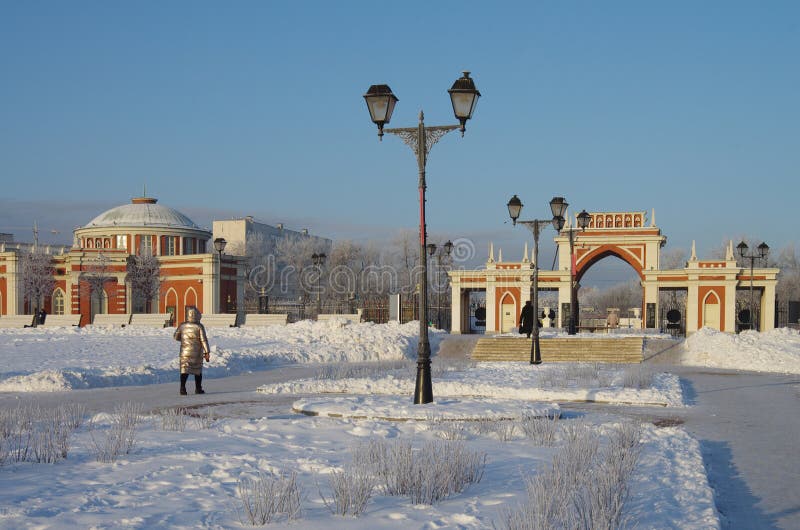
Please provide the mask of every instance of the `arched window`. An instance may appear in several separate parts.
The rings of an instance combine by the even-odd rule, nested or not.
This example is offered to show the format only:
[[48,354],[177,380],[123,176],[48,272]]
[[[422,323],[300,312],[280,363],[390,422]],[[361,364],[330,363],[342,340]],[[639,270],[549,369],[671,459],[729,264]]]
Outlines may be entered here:
[[64,292],[59,288],[54,291],[51,302],[51,314],[58,315],[65,315],[65,301]]

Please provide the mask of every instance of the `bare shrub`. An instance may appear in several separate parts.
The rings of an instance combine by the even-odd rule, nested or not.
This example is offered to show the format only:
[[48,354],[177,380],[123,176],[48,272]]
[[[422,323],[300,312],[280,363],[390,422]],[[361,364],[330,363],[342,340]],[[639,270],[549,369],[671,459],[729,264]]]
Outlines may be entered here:
[[431,373],[433,378],[438,378],[449,372],[462,372],[478,366],[476,362],[465,359],[441,359],[437,358],[436,362],[432,363],[431,368]]
[[569,421],[559,422],[559,437],[563,443],[568,444],[574,443],[585,435],[593,428],[582,420],[571,420]]
[[301,494],[297,481],[296,471],[289,473],[284,473],[280,476],[273,476],[260,473],[254,478],[241,478],[237,485],[237,493],[241,503],[239,518],[241,523],[253,526],[266,525],[284,516],[287,521],[292,521],[298,518],[300,514]]
[[555,445],[557,437],[559,416],[554,414],[552,418],[534,416],[525,414],[520,420],[519,425],[525,436],[537,445],[550,447]]
[[438,424],[437,435],[442,439],[450,441],[463,440],[467,439],[469,431],[464,421],[440,421]]
[[102,434],[97,431],[97,425],[91,424],[90,434],[93,444],[97,461],[106,463],[114,462],[123,454],[129,454],[135,444],[136,430],[142,419],[142,405],[129,402],[116,406],[115,411],[111,416],[112,420],[107,430]]
[[417,364],[410,361],[381,361],[365,364],[359,364],[339,363],[327,365],[322,367],[316,371],[315,378],[319,380],[336,380],[354,378],[366,378],[376,376],[382,376],[392,372],[401,372],[401,374],[411,377]]
[[517,423],[510,420],[499,420],[494,422],[494,432],[497,436],[498,440],[502,442],[507,442],[514,439],[517,428]]
[[205,411],[194,414],[194,416],[196,419],[198,428],[203,429],[210,429],[213,425],[217,418],[214,415],[210,409],[206,409]]
[[161,420],[161,426],[163,430],[172,431],[178,431],[183,432],[186,428],[189,416],[188,412],[185,408],[179,407],[161,410],[158,413]]
[[376,478],[383,494],[393,496],[406,496],[415,504],[433,504],[455,493],[461,492],[471,484],[479,482],[482,478],[486,460],[486,453],[468,450],[462,442],[438,441],[428,442],[420,450],[414,450],[410,441],[396,440],[392,445],[375,439],[354,451],[354,460],[363,456],[365,465],[369,465]]
[[594,388],[607,387],[611,385],[613,381],[612,372],[608,367],[597,363],[565,363],[540,374],[539,383],[542,388],[554,388],[585,387]]
[[357,517],[363,513],[369,500],[372,496],[376,483],[376,479],[367,466],[359,462],[355,462],[341,471],[334,471],[330,474],[329,481],[331,492],[331,497],[330,501],[319,491],[324,504],[336,515]]
[[655,373],[652,368],[646,365],[639,364],[637,365],[632,365],[624,369],[622,376],[622,386],[626,388],[641,389],[652,388],[655,375]]
[[623,517],[623,507],[628,495],[628,482],[637,462],[640,451],[641,425],[626,422],[610,432],[607,445],[599,451],[599,436],[586,428],[575,429],[575,435],[560,452],[555,455],[550,469],[538,475],[526,478],[526,499],[515,508],[503,513],[503,527],[510,530],[563,529],[590,530],[594,529],[611,530],[625,527],[631,522]]
[[7,461],[19,462],[26,461],[41,463],[53,463],[67,457],[70,445],[70,437],[83,421],[84,407],[80,405],[60,405],[54,408],[44,408],[36,404],[6,409],[0,412],[0,463]]

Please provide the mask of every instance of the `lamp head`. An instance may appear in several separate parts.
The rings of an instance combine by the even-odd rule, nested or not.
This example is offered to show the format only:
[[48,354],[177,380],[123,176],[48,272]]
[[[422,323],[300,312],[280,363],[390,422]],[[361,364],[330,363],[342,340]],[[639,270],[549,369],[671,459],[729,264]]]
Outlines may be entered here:
[[224,238],[219,237],[219,238],[214,239],[213,244],[216,251],[220,254],[223,252],[226,246],[227,242]]
[[472,118],[478,100],[481,94],[476,88],[474,81],[470,76],[470,71],[464,71],[462,77],[456,80],[448,91],[449,92],[455,116],[459,121],[461,125],[460,130],[463,137],[465,130],[465,125],[466,121]]
[[578,226],[581,230],[585,230],[589,225],[591,221],[591,216],[586,210],[582,210],[580,214],[577,215]]
[[746,254],[749,247],[748,246],[743,240],[742,242],[741,242],[737,245],[737,249],[739,253],[740,257],[745,257]]
[[452,253],[453,247],[454,246],[452,242],[453,241],[448,240],[444,245],[445,252],[448,256]]
[[516,194],[508,201],[507,205],[509,214],[513,224],[515,225],[518,218],[521,212],[523,205],[521,201]]
[[553,197],[550,202],[551,211],[554,218],[557,217],[565,217],[568,205],[564,197]]
[[392,92],[389,86],[384,83],[379,85],[371,85],[364,96],[370,115],[371,119],[378,127],[378,137],[382,140],[384,125],[389,123],[396,103],[398,99]]

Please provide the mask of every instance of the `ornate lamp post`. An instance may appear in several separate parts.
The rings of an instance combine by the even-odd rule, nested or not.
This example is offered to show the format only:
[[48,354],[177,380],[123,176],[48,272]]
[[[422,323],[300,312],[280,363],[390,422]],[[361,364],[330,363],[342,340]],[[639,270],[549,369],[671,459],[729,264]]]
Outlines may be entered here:
[[[228,242],[223,238],[219,237],[213,240],[214,247],[218,254],[219,272],[219,296],[222,297],[222,264],[221,257]],[[219,305],[222,306],[221,302]],[[221,311],[221,306],[219,310]],[[227,313],[227,307],[226,310]]]
[[453,248],[453,244],[449,239],[439,250],[437,255],[437,247],[434,243],[430,243],[427,245],[429,256],[436,256],[437,260],[437,328],[442,330],[441,315],[441,281],[442,259],[443,256],[450,256]]
[[426,169],[427,156],[434,144],[446,134],[457,129],[464,135],[466,121],[472,118],[480,94],[468,72],[464,72],[462,77],[456,80],[448,91],[456,118],[461,125],[433,126],[426,126],[424,122],[424,114],[421,110],[417,127],[384,129],[384,125],[390,122],[391,116],[398,99],[392,92],[388,85],[372,85],[364,96],[372,120],[378,127],[378,135],[380,140],[385,132],[399,136],[414,152],[418,163],[418,184],[420,209],[419,220],[420,247],[419,256],[420,277],[419,284],[419,311],[420,333],[418,349],[417,374],[414,404],[421,404],[433,402],[430,366],[430,347],[428,336],[426,307],[427,303],[427,268],[425,210]]
[[747,252],[749,247],[743,240],[737,247],[740,257],[750,260],[750,290],[749,317],[750,329],[756,329],[754,319],[754,294],[753,285],[754,263],[755,259],[766,259],[770,247],[763,241],[757,248],[758,253],[748,254]]
[[321,296],[320,281],[322,272],[321,270],[325,263],[327,257],[325,253],[313,253],[312,256],[312,261],[315,266],[319,269],[318,273],[317,282],[317,316],[322,312],[321,301]]
[[536,219],[524,221],[517,221],[523,206],[523,204],[516,194],[509,201],[507,205],[509,214],[511,218],[513,225],[520,224],[526,227],[532,232],[534,239],[533,270],[533,322],[530,364],[541,364],[541,358],[539,338],[539,329],[538,320],[539,316],[538,293],[538,256],[539,236],[541,228],[553,223],[553,219],[541,220]]
[[553,227],[560,233],[568,231],[570,250],[570,316],[568,326],[568,335],[575,335],[577,327],[577,297],[575,277],[576,275],[574,249],[574,235],[576,231],[583,231],[588,227],[591,221],[591,216],[584,209],[577,217],[578,226],[565,228],[565,217],[568,204],[563,197],[554,197],[550,202],[551,210],[553,214]]

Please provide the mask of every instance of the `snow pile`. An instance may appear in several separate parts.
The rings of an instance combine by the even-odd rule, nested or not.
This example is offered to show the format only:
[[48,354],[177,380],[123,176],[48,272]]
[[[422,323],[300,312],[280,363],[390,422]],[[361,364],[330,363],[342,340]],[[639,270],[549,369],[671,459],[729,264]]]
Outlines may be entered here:
[[[625,370],[615,365],[602,366],[602,377],[607,383],[590,386],[571,384],[552,386],[552,379],[561,380],[563,367],[558,364],[542,364],[533,368],[528,363],[510,362],[483,363],[463,371],[449,371],[433,379],[433,396],[462,397],[477,397],[534,401],[582,401],[646,405],[683,406],[682,393],[678,377],[667,373],[654,374],[652,387],[641,389],[627,388],[620,384]],[[337,379],[308,379],[260,386],[257,391],[264,393],[314,394],[323,393],[337,393],[383,395],[408,395],[414,384],[410,374],[388,373],[380,376]]]
[[[175,328],[116,328],[88,326],[84,328],[36,328],[0,330],[0,391],[33,392],[151,384],[173,381],[178,368],[178,344],[172,337]],[[211,362],[206,364],[205,374],[210,377],[220,377],[264,369],[271,365],[286,363],[345,362],[416,359],[419,325],[416,321],[405,324],[348,323],[343,320],[332,319],[324,322],[304,321],[288,325],[247,328],[208,328],[207,332],[212,351]],[[444,332],[430,331],[431,350],[436,351]]]
[[703,328],[686,339],[681,364],[766,372],[789,373],[800,373],[800,331],[787,328],[776,329],[764,332],[746,331],[739,334],[724,333],[708,328]]

